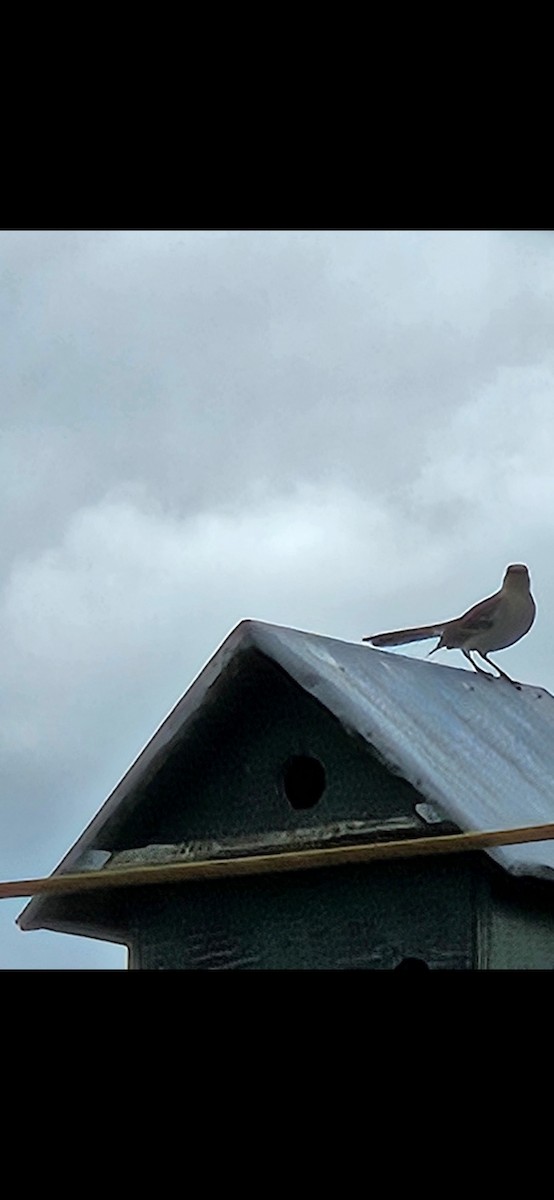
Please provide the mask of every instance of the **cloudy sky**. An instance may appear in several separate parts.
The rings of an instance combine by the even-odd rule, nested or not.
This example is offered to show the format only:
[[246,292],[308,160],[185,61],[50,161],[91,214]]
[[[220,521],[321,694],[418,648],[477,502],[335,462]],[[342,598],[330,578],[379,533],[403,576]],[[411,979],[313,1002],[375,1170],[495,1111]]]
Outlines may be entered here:
[[[320,232],[45,231],[0,233],[0,289],[3,415],[0,458],[3,495],[1,623],[2,630],[0,878],[49,874],[209,656],[239,619],[253,617],[352,640],[381,629],[451,618],[498,587],[508,562],[528,563],[539,615],[529,637],[499,656],[504,670],[554,691],[554,653],[547,614],[554,612],[554,234],[538,232]],[[125,968],[124,948],[46,932],[20,932],[13,924],[25,901],[0,901],[0,968]],[[441,652],[434,661],[464,668],[461,654]],[[401,650],[424,657],[428,643]]]

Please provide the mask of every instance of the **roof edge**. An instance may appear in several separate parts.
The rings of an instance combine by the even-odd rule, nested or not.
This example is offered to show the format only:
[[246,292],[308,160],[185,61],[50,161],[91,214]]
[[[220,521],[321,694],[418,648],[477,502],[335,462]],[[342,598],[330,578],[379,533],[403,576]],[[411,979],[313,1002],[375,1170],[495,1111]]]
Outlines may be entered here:
[[[262,623],[248,617],[237,623],[219,644],[157,727],[123,774],[82,833],[50,873],[52,876],[69,871],[90,847],[99,832],[121,802],[139,783],[143,773],[155,760],[179,733],[184,720],[200,706],[208,690],[237,653],[250,649],[261,649],[257,635],[257,629]],[[39,928],[40,910],[47,902],[46,895],[38,895],[31,899],[16,918],[15,924],[22,930]]]

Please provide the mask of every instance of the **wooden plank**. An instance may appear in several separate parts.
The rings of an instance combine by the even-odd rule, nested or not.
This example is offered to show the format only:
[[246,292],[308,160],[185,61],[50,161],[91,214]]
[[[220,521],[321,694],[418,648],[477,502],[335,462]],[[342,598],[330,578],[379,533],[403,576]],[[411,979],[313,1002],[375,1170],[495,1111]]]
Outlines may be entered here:
[[174,863],[163,865],[133,867],[111,871],[102,870],[79,874],[54,875],[46,878],[5,882],[0,885],[0,898],[24,897],[41,893],[65,894],[126,886],[144,886],[152,884],[170,884],[195,880],[311,869],[335,865],[399,859],[417,856],[456,853],[485,849],[494,846],[520,844],[554,839],[554,822],[538,826],[417,838],[359,845],[336,846],[224,859]]

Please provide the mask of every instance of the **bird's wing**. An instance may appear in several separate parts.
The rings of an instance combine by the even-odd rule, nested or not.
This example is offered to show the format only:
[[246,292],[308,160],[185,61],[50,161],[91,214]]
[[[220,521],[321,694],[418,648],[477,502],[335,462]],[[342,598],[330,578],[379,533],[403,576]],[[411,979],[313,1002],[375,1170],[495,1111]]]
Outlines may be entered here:
[[478,603],[468,610],[460,617],[449,623],[453,626],[456,625],[459,631],[471,632],[490,629],[493,625],[500,604],[502,600],[502,594],[500,591]]

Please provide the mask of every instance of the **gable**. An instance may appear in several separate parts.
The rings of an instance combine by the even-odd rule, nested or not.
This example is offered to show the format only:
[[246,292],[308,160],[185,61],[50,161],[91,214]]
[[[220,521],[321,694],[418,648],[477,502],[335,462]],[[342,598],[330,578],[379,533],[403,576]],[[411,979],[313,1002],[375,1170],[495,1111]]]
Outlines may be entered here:
[[[143,784],[134,798],[132,814],[121,820],[116,813],[105,825],[95,846],[111,852],[150,844],[253,835],[271,830],[319,825],[343,818],[387,819],[395,815],[411,814],[423,797],[406,781],[391,774],[360,735],[348,734],[336,716],[289,678],[283,669],[253,647],[238,655],[233,672],[224,674],[211,691],[210,699],[186,728],[152,778]],[[320,800],[303,808],[303,796],[297,797],[298,808],[287,798],[287,768],[293,759],[311,759],[322,766],[324,785]]]

